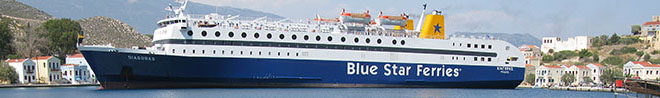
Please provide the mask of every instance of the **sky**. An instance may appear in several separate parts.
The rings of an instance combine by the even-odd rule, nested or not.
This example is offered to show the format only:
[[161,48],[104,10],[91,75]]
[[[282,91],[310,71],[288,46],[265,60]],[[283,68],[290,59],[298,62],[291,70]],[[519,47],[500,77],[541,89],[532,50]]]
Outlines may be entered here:
[[621,34],[630,34],[630,26],[643,23],[651,20],[652,16],[660,16],[660,0],[190,0],[194,2],[211,5],[244,8],[267,12],[294,19],[301,19],[312,18],[317,14],[323,17],[337,17],[343,8],[348,12],[362,12],[369,10],[374,17],[381,11],[388,15],[397,15],[404,13],[415,15],[419,15],[422,9],[421,4],[428,3],[428,10],[442,10],[446,18],[446,32],[485,32],[508,33],[529,33],[537,37],[546,37],[553,36],[564,37],[582,36],[580,35],[595,36],[604,34],[609,35],[614,33]]

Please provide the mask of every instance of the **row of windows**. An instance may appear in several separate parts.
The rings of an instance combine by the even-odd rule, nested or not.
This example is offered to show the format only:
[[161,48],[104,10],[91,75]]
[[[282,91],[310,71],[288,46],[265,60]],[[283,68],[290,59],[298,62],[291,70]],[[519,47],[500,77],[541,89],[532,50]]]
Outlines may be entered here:
[[[282,55],[291,56],[300,56],[300,53],[295,53],[295,54],[287,51],[285,55],[284,52],[277,52],[275,55],[275,52],[270,52],[272,51],[267,52],[257,51],[259,52],[251,51],[236,51],[236,52],[232,50],[230,51],[221,50],[221,51],[212,50],[211,54],[218,54],[216,53],[223,54],[228,54],[232,55],[236,54],[243,55],[266,55],[266,54],[270,56],[271,55],[284,56]],[[207,50],[201,50],[201,54],[207,54],[206,51]],[[191,50],[192,55],[193,54],[196,54],[196,50]],[[186,49],[184,49],[180,52],[185,54],[186,53]],[[176,50],[177,49],[172,49],[172,53],[177,53]]]
[[[406,44],[405,40],[399,40],[401,41],[393,40],[391,41],[393,45],[397,45],[398,42],[400,45],[404,45]],[[327,40],[329,42],[333,41],[333,37],[331,35],[324,39]],[[297,40],[298,36],[294,34],[289,37],[293,40]],[[256,39],[260,38],[260,34],[258,33],[254,33],[253,37]],[[310,36],[304,34],[303,39],[306,41],[310,39]],[[247,38],[247,36],[248,36],[246,32],[242,32],[241,35],[242,38]],[[282,40],[285,39],[286,36],[284,34],[280,34],[278,37]],[[371,42],[371,38],[367,38],[363,41],[367,44]],[[322,39],[322,37],[317,35],[315,38],[316,41],[321,41]],[[269,33],[265,36],[269,39],[272,39],[273,35],[270,33]],[[359,43],[360,41],[360,39],[356,37],[353,40],[354,43]],[[188,36],[192,36],[194,31],[190,30],[187,32]],[[216,31],[215,34],[216,37],[220,37],[221,35],[222,34],[218,31]],[[234,36],[234,32],[229,32],[228,35],[229,37],[233,38]],[[201,34],[204,37],[208,36],[206,31],[202,31]],[[346,37],[341,37],[340,41],[342,42],[346,42]],[[376,43],[381,44],[382,42],[382,40],[377,38]],[[488,47],[491,48],[491,46]]]
[[29,80],[35,80],[36,79],[35,76],[24,76],[24,80],[29,81],[27,82],[32,82]]
[[160,44],[185,44],[208,45],[233,46],[243,46],[266,47],[273,47],[296,48],[301,48],[322,49],[326,49],[349,50],[375,51],[399,52],[412,53],[442,54],[451,55],[464,55],[477,56],[492,57],[496,57],[497,55],[496,53],[488,52],[475,52],[471,51],[451,50],[430,49],[410,48],[389,47],[367,46],[340,45],[324,44],[298,43],[274,42],[262,42],[240,41],[235,41],[213,40],[189,40],[171,39],[166,40],[160,40],[153,43]]
[[[478,45],[480,44],[473,44],[467,43],[467,48],[477,48],[486,49],[486,45],[484,44]],[[492,49],[493,48],[492,45],[487,45],[487,49]],[[462,42],[461,44],[460,42],[458,46],[462,46]],[[456,43],[451,44],[454,46],[456,46]]]
[[[485,61],[490,62],[492,61],[492,58],[490,58],[480,57],[480,60],[479,57],[472,57],[474,58],[474,61],[483,61],[481,62]],[[460,60],[460,57],[452,57],[452,60]],[[466,57],[462,57],[462,60],[466,60]]]

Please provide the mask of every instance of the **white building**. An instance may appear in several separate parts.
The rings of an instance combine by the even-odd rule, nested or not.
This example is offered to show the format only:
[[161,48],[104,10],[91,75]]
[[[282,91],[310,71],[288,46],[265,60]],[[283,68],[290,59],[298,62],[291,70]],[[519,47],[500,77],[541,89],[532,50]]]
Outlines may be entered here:
[[550,86],[557,85],[561,84],[561,77],[563,74],[563,69],[561,66],[553,65],[545,65],[536,68],[536,81],[535,85],[538,86]]
[[61,79],[60,67],[61,63],[60,62],[61,60],[53,56],[43,56],[39,57],[35,57],[31,58],[36,64],[36,74],[38,83],[55,84],[59,83]]
[[36,70],[35,65],[37,64],[33,61],[29,59],[9,59],[5,61],[7,62],[9,66],[13,67],[16,72],[18,75],[18,83],[24,84],[35,83],[37,82],[36,76],[35,74]]
[[519,46],[520,51],[525,55],[525,62],[526,64],[530,64],[536,66],[540,66],[542,55],[541,51],[537,46],[533,45],[524,45],[520,47]]
[[571,85],[580,85],[582,83],[586,83],[585,81],[585,77],[590,78],[591,78],[590,73],[590,69],[588,67],[581,65],[565,65],[561,67],[564,69],[564,74],[571,74],[575,76],[575,81],[570,84]]
[[90,82],[89,77],[89,72],[87,68],[87,66],[81,66],[77,64],[65,64],[61,66],[62,78],[68,81],[72,84],[83,84],[88,83]]
[[590,75],[594,83],[598,84],[602,84],[601,80],[600,82],[600,77],[603,73],[603,72],[606,68],[606,67],[599,64],[595,64],[594,63],[586,65],[591,71],[590,70]]
[[89,72],[88,79],[85,79],[90,83],[97,83],[96,76],[86,60],[82,54],[75,54],[68,56],[66,59],[66,64],[77,64],[79,66],[83,66],[87,68],[87,72]]
[[589,37],[585,36],[577,36],[573,38],[568,38],[568,40],[562,40],[558,37],[543,37],[543,41],[542,45],[541,50],[543,53],[548,53],[549,50],[552,49],[555,51],[553,52],[557,52],[565,50],[577,50],[588,49],[590,42]]
[[631,75],[634,77],[639,77],[639,79],[650,80],[654,80],[659,78],[660,76],[660,65],[656,64],[651,64],[650,62],[646,62],[630,61],[624,65],[624,72],[623,70],[624,75]]

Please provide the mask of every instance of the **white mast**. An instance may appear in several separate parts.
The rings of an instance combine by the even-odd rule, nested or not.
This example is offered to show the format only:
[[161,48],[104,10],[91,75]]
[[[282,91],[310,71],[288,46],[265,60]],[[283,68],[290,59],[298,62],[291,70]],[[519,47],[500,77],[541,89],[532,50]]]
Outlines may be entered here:
[[427,4],[425,3],[421,6],[423,6],[423,10],[421,14],[420,13],[420,18],[417,25],[416,26],[414,31],[418,32],[422,32],[421,31],[422,24],[424,20],[424,12],[425,14]]

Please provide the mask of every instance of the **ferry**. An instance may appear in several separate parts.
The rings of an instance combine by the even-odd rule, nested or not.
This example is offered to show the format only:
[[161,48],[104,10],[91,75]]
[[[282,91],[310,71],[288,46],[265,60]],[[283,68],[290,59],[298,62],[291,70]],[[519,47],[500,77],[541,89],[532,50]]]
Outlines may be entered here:
[[155,23],[159,26],[153,33],[153,46],[134,48],[116,48],[111,46],[85,45],[77,46],[96,75],[102,88],[107,89],[175,88],[218,88],[253,87],[257,88],[278,87],[288,88],[293,87],[351,87],[422,88],[500,88],[511,89],[517,87],[524,78],[524,64],[523,55],[516,46],[504,41],[490,38],[445,38],[444,15],[435,9],[431,14],[426,14],[426,5],[425,3],[417,25],[405,14],[387,16],[382,12],[372,19],[369,11],[353,13],[343,10],[337,18],[323,18],[318,15],[313,19],[295,21],[290,19],[274,20],[266,17],[254,18],[218,14],[196,15],[184,13],[188,1],[177,1],[181,6],[167,8],[172,14]]

